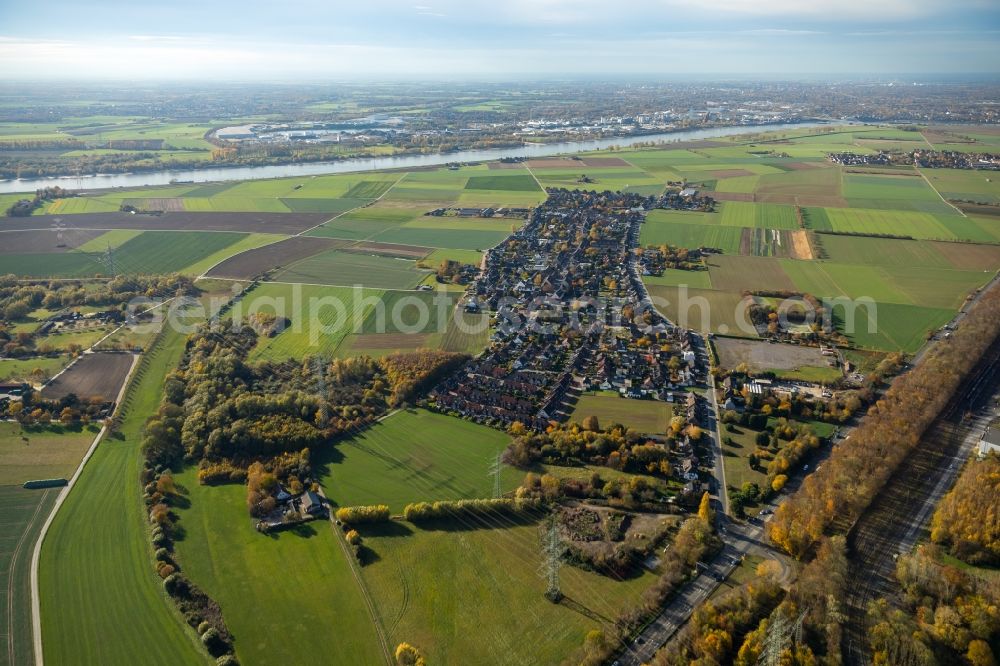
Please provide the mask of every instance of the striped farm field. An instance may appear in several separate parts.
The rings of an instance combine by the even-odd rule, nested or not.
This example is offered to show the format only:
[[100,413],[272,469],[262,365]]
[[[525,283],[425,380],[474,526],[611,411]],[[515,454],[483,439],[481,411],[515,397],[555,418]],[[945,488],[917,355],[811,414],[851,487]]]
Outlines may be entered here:
[[721,224],[726,226],[753,227],[777,229],[797,229],[798,225],[794,207],[782,205],[744,202],[730,202],[721,203]]
[[53,664],[134,664],[138,654],[145,665],[211,664],[193,631],[187,629],[153,569],[145,506],[142,502],[139,475],[141,433],[144,422],[158,407],[165,375],[179,364],[184,348],[185,336],[167,326],[161,339],[142,364],[127,395],[119,437],[106,439],[97,449],[56,516],[43,543],[39,567],[42,625],[45,662]]
[[660,221],[652,221],[648,219],[641,227],[640,245],[659,245],[666,244],[677,247],[692,248],[705,247],[718,248],[728,253],[739,253],[742,229],[734,226],[703,225]]
[[914,211],[880,210],[853,208],[827,208],[823,211],[833,231],[869,234],[881,234],[901,236],[910,236],[916,238],[957,238],[954,233],[934,215]]
[[202,260],[246,238],[246,234],[231,232],[205,232],[147,231],[123,243],[114,253],[114,260],[117,270],[131,273],[148,274],[179,272],[189,266],[196,265]]
[[425,275],[416,269],[416,262],[411,259],[404,259],[335,250],[330,250],[295,262],[273,275],[274,281],[349,286],[356,284],[379,289],[407,289],[415,287]]
[[843,196],[849,199],[902,199],[909,200],[922,199],[931,201],[940,200],[938,195],[917,172],[907,172],[907,175],[866,175],[845,173],[843,183]]
[[261,337],[251,355],[253,359],[284,360],[290,358],[301,359],[309,355],[333,356],[337,347],[348,333],[362,325],[368,311],[381,301],[383,294],[382,290],[295,284],[262,283],[245,295],[239,308],[235,307],[230,315],[246,317],[257,311],[285,317],[289,321],[286,329],[271,338]]

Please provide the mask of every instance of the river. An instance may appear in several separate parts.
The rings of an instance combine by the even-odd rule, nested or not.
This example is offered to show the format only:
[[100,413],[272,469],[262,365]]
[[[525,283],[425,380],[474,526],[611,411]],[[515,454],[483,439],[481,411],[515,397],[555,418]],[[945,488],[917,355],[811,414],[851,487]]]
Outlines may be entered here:
[[259,166],[171,170],[130,173],[24,179],[0,181],[0,194],[31,192],[37,189],[56,186],[83,190],[167,185],[173,181],[200,182],[237,181],[411,168],[441,165],[454,162],[479,162],[492,161],[507,157],[527,157],[531,158],[604,149],[614,146],[626,147],[646,142],[674,142],[709,139],[748,133],[818,127],[829,122],[812,121],[808,122],[707,128],[666,133],[542,144],[526,144],[520,147],[464,150],[447,153],[345,159],[341,161]]

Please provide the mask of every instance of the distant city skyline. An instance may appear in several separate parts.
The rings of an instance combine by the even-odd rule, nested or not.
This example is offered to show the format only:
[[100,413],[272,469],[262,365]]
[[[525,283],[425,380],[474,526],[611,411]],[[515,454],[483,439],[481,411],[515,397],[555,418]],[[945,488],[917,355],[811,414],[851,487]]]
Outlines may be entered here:
[[43,0],[32,3],[0,4],[0,78],[127,79],[211,79],[291,81],[355,78],[489,79],[526,76],[659,77],[792,74],[815,75],[996,74],[1000,69],[1000,3],[988,0],[954,0],[949,3],[914,0],[863,2],[859,0],[642,0],[626,4],[584,0],[510,0],[488,3],[477,0],[370,1],[345,5],[310,1],[286,3],[181,1],[155,4],[101,0],[85,3]]

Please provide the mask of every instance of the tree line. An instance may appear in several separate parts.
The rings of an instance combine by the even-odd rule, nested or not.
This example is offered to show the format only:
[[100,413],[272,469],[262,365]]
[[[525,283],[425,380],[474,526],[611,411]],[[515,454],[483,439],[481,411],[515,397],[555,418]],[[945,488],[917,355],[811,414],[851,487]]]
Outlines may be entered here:
[[858,518],[884,485],[892,473],[917,444],[926,429],[940,413],[985,352],[993,343],[1000,329],[1000,290],[991,290],[983,295],[951,337],[930,350],[919,365],[897,379],[881,398],[869,407],[866,417],[847,439],[836,447],[825,464],[806,479],[797,493],[779,507],[768,529],[772,540],[789,553],[800,558],[805,557],[836,522],[839,531],[846,531]]

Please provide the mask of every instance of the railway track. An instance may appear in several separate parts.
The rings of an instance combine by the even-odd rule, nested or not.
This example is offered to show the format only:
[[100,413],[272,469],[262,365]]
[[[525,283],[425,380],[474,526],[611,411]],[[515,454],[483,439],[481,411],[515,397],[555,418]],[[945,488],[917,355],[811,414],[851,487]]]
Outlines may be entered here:
[[895,590],[894,572],[897,554],[911,550],[927,525],[938,502],[951,487],[969,455],[983,424],[978,420],[967,416],[970,411],[976,410],[1000,389],[1000,339],[986,353],[976,372],[967,379],[939,417],[927,431],[914,451],[903,463],[848,536],[851,584],[846,596],[847,620],[842,647],[844,662],[850,666],[866,666],[872,663],[867,637],[868,632],[867,609],[870,602]]

